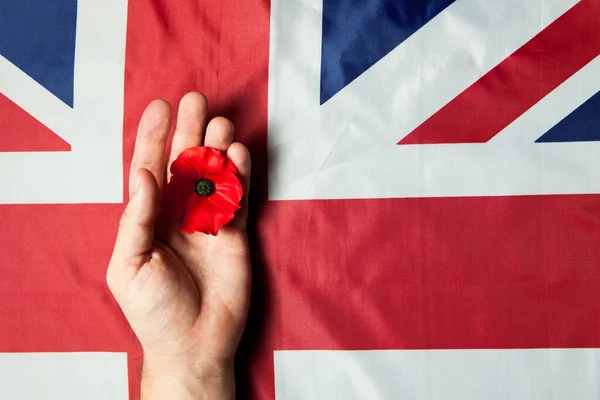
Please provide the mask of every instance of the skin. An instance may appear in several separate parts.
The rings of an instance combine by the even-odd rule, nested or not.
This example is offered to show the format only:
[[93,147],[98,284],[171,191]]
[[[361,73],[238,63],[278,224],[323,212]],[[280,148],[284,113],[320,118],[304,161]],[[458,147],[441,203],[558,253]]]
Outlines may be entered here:
[[[130,200],[121,219],[113,254],[107,270],[107,283],[141,344],[144,356],[141,390],[143,399],[235,399],[233,359],[246,323],[250,297],[251,271],[246,230],[250,168],[250,156],[246,146],[233,142],[233,123],[219,116],[207,123],[207,100],[203,94],[192,92],[181,98],[168,163],[164,162],[167,141],[172,121],[171,105],[163,100],[155,100],[145,109],[139,125],[129,181]],[[159,196],[167,181],[168,167],[185,148],[202,145],[220,149],[237,166],[244,193],[240,208],[233,221],[219,230],[218,236],[180,233],[176,226],[164,224],[159,208]]]

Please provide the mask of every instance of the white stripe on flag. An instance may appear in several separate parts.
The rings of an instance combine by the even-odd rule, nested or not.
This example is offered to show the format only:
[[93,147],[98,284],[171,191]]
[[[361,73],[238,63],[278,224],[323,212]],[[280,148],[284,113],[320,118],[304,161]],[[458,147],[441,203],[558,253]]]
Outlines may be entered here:
[[123,353],[0,353],[0,399],[7,400],[107,400],[128,400],[127,354]]
[[569,400],[600,400],[600,349],[536,349],[532,350],[390,350],[368,351],[276,351],[274,355],[276,400],[306,399],[317,400],[393,399],[414,400]]

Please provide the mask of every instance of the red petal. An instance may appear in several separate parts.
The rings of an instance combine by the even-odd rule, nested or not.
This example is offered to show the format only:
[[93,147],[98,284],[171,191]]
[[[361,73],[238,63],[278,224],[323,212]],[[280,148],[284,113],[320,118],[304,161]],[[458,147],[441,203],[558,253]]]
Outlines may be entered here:
[[189,200],[186,208],[186,212],[181,223],[180,230],[185,231],[189,233],[200,232],[216,236],[220,228],[229,222],[234,218],[233,212],[223,211],[211,202],[207,200],[211,197],[205,198],[198,196],[192,196]]
[[226,172],[207,176],[210,179],[215,183],[215,193],[207,198],[214,204],[221,209],[233,212],[240,208],[239,204],[242,197],[242,187],[237,177],[231,171],[224,171]]
[[227,159],[226,164],[226,169],[233,173],[233,174],[237,176],[238,172],[238,170],[234,163],[232,162],[230,161],[232,160]]
[[213,173],[225,170],[228,166],[228,161],[219,150],[208,147],[193,147],[183,151],[176,159],[186,162],[196,170],[199,176],[203,176],[209,173]]
[[181,155],[171,164],[170,171],[173,176],[183,177],[187,177],[195,180],[199,178],[199,174],[195,167],[186,158],[182,158]]

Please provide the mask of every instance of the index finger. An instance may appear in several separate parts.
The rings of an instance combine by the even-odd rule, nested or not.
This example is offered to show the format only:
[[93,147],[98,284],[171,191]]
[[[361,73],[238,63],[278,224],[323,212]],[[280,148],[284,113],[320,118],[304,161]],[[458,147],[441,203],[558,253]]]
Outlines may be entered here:
[[169,103],[163,100],[154,100],[146,108],[141,118],[138,130],[133,158],[130,171],[129,188],[130,196],[133,191],[134,179],[134,174],[141,168],[148,169],[154,176],[158,184],[159,190],[162,189],[165,176],[165,150],[168,137],[171,126],[171,107]]

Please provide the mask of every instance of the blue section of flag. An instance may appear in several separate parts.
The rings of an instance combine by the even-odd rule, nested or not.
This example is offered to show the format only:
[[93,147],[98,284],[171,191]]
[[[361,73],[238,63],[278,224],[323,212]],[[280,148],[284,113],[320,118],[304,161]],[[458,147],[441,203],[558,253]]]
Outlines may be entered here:
[[0,54],[27,74],[67,104],[73,108],[75,47],[77,12],[77,0],[0,0]]
[[538,143],[561,142],[583,142],[600,141],[600,91],[575,110],[538,139],[535,141]]
[[324,103],[437,15],[456,0],[425,0],[421,1],[407,0],[323,0],[321,76],[320,103]]

